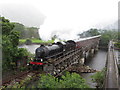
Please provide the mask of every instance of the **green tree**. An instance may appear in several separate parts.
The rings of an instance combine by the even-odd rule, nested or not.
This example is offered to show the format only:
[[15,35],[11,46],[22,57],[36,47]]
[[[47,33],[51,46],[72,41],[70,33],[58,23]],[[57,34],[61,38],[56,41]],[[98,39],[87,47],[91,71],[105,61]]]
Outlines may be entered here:
[[118,30],[103,30],[95,29],[91,29],[89,30],[84,32],[80,34],[77,35],[80,36],[82,38],[94,36],[99,35],[101,35],[100,42],[100,46],[102,46],[107,47],[109,42],[111,39],[115,40],[119,39],[117,38],[120,37],[119,35],[120,35],[117,31]]
[[11,68],[12,68],[13,63],[11,63],[15,60],[15,56],[17,55],[17,49],[18,41],[17,43],[18,39],[17,40],[13,38],[16,37],[14,38],[19,38],[19,33],[15,32],[12,31],[14,27],[14,24],[9,21],[10,20],[3,18],[5,17],[0,17],[2,20],[1,19],[0,23],[2,23],[2,35],[3,33],[2,38],[2,52],[3,58],[3,62],[2,66],[3,64],[3,69],[7,69],[8,67]]
[[100,31],[97,29],[92,29],[91,27],[91,29],[80,34],[77,35],[83,38],[86,37],[97,36],[95,35],[100,35]]
[[37,88],[58,88],[59,84],[58,81],[58,79],[51,75],[50,74],[46,75],[43,74],[43,76],[42,74],[39,82]]
[[61,77],[63,78],[60,80],[60,87],[63,88],[88,88],[90,87],[86,84],[85,79],[82,78],[79,74],[75,73],[70,74],[69,72],[66,72],[66,75]]
[[11,24],[9,20],[4,18],[5,17],[0,17],[0,23],[2,26],[2,34],[5,35],[9,35],[10,34],[10,30],[11,32],[14,27],[14,24],[12,22]]
[[[24,48],[20,48],[19,47],[18,52],[17,58],[20,59],[21,59],[26,56],[30,55],[30,52],[26,51],[28,50]],[[22,56],[22,57],[21,58],[21,56]]]
[[20,34],[20,39],[23,39],[25,36],[25,26],[22,24],[18,23],[14,23],[14,27],[13,30],[15,30],[19,32]]
[[25,53],[27,52],[26,50],[22,50],[18,48],[19,38],[20,36],[18,31],[14,30],[13,31],[14,25],[14,23],[12,23],[7,19],[6,19],[3,17],[1,17],[2,21],[1,19],[0,23],[2,23],[2,34],[3,32],[2,39],[2,55],[3,55],[2,59],[3,63],[2,64],[3,70],[12,69],[16,66],[16,63],[18,59],[19,56],[21,58],[24,57],[24,54],[21,53]]
[[18,31],[12,30],[10,33],[9,37],[11,42],[12,43],[14,47],[18,46],[19,42],[19,38],[20,36]]
[[33,27],[26,27],[25,30],[25,35],[26,37],[24,38],[31,38],[29,39],[34,38],[35,38],[39,39],[40,37],[39,38],[39,33],[38,32],[39,28]]
[[92,36],[95,36],[100,34],[98,29],[91,29],[86,32],[88,33]]
[[2,42],[2,56],[3,54],[2,59],[3,60],[2,63],[3,67],[2,65],[3,69],[8,69],[6,68],[10,67],[10,63],[12,62],[13,58],[11,56],[13,50],[11,49],[13,48],[12,44],[7,36],[3,35],[2,38],[3,39]]
[[113,39],[113,40],[117,40],[118,38],[118,32],[114,30],[101,30],[101,36],[100,45],[103,46],[107,47],[109,42],[109,41]]
[[39,28],[33,27],[27,27],[20,23],[18,23],[14,22],[14,24],[13,22],[14,26],[13,30],[15,30],[19,32],[20,34],[20,39],[33,38],[38,38],[39,40],[40,36],[39,38],[39,33],[38,32]]
[[61,77],[61,79],[56,78],[53,76],[49,74],[47,75],[41,75],[40,82],[39,80],[38,88],[88,88],[90,87],[86,84],[85,79],[84,79],[78,74],[74,73],[70,74],[69,72],[65,72],[67,73]]

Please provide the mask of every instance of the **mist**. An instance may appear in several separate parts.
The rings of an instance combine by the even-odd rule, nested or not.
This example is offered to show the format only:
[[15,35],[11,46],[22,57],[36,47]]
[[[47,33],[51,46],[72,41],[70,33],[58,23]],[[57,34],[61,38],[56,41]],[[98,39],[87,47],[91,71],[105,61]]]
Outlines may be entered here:
[[91,1],[85,0],[18,0],[5,0],[0,2],[0,13],[7,18],[11,20],[9,21],[18,22],[23,24],[26,26],[36,27],[40,28],[39,30],[40,38],[43,40],[50,40],[52,36],[57,35],[58,38],[63,40],[74,39],[78,38],[77,34],[81,33],[90,29],[93,28],[101,29],[117,21],[118,17],[118,1],[120,0],[89,0]]
[[1,15],[5,17],[6,18],[7,18],[12,22],[18,22],[25,25],[25,26],[34,27],[38,27],[39,29],[40,25],[42,25],[44,22],[45,16],[41,13],[39,9],[35,8],[35,6],[29,3],[27,5],[24,3],[2,3],[4,4],[0,4],[0,11]]
[[[49,4],[47,4],[46,5],[46,0],[45,1],[45,2],[41,2],[44,4],[40,7],[44,7],[41,11],[46,17],[46,18],[43,25],[41,25],[39,31],[40,37],[44,40],[50,40],[52,36],[57,35],[58,37],[59,38],[63,40],[75,39],[78,38],[77,34],[81,33],[84,31],[86,31],[92,28],[102,29],[110,24],[115,23],[113,22],[117,21],[117,6],[118,2],[112,0],[108,2],[109,1],[101,1],[91,0],[94,2],[88,1],[89,2],[77,0],[68,0],[62,1],[64,0],[58,1],[55,0],[47,1]],[[48,7],[50,8],[47,8]]]

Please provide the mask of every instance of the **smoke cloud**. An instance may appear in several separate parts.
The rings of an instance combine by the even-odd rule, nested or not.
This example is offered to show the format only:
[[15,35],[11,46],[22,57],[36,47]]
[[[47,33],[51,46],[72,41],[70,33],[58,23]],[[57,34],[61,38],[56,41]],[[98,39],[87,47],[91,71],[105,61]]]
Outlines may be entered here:
[[44,24],[46,25],[41,25],[40,29],[39,30],[40,37],[44,40],[47,41],[47,40],[51,40],[51,38],[55,35],[56,35],[58,39],[63,40],[69,40],[78,38],[77,34],[80,32],[80,31],[76,29],[75,31],[75,28],[70,27],[68,28],[69,27],[64,27],[60,26],[59,28],[59,26],[55,27],[56,26],[51,27],[51,25],[49,28],[49,25]]
[[[92,28],[96,28],[101,29],[102,26],[103,27],[105,27],[106,23],[109,24],[108,22],[115,22],[116,19],[117,21],[117,0],[116,2],[113,0],[110,1],[106,0],[107,1],[103,0],[98,1],[96,0],[89,1],[83,0],[59,0],[61,1],[55,0],[44,0],[41,5],[38,5],[43,9],[40,9],[42,13],[46,16],[46,18],[43,25],[41,25],[39,31],[40,37],[44,40],[50,40],[53,35],[57,35],[58,37],[58,38],[66,40],[70,39],[74,39],[78,38],[77,34],[82,33],[80,32],[86,31]],[[99,27],[98,26],[97,28],[97,24]],[[100,25],[103,25],[101,26]]]
[[41,28],[39,30],[40,37],[44,40],[50,40],[52,36],[57,35],[58,37],[58,38],[67,40],[70,39],[75,39],[79,37],[76,35],[91,28],[96,28],[101,29],[101,27],[103,28],[109,24],[115,22],[118,18],[117,19],[118,11],[118,1],[120,0],[1,0],[0,7],[0,13],[11,21],[19,22],[25,25],[25,26],[29,26],[31,27],[33,26]]

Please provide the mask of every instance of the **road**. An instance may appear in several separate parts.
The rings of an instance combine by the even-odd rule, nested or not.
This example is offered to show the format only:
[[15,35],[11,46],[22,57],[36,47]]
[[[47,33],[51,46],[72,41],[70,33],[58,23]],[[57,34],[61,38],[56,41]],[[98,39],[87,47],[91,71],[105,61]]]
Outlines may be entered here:
[[118,89],[119,85],[117,84],[119,83],[118,80],[118,70],[116,60],[114,54],[114,46],[112,41],[110,41],[109,46],[108,52],[107,63],[107,68],[106,77],[105,84],[105,88],[114,88]]

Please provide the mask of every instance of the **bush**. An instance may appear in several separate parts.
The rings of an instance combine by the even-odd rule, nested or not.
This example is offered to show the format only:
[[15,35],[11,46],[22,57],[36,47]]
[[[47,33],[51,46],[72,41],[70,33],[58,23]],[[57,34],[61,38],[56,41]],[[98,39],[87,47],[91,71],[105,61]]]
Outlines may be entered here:
[[[67,72],[66,75],[62,75],[61,79],[59,79],[49,74],[46,75],[44,74],[41,75],[40,73],[40,78],[37,85],[35,86],[33,86],[31,85],[32,88],[48,88],[46,89],[51,88],[56,88],[54,89],[61,88],[82,88],[80,89],[85,88],[89,88],[89,86],[85,83],[85,79],[84,79],[78,74],[74,73],[70,74],[71,73]],[[26,90],[27,88],[27,86],[31,79],[32,81],[33,77],[28,77],[26,78],[19,83],[20,84],[16,83],[16,84],[11,86],[7,86],[7,88],[22,88]]]
[[33,44],[31,43],[33,42],[29,39],[27,39],[25,43],[27,45]]
[[[85,79],[83,78],[78,74],[77,73],[72,73],[71,75],[69,72],[66,72],[66,75],[65,76],[63,74],[62,79],[60,80],[60,83],[59,86],[60,86],[60,88],[89,88],[89,86],[86,83]],[[61,85],[60,85],[61,84]]]
[[19,48],[18,51],[18,56],[20,59],[22,55],[22,57],[30,55],[30,52],[26,51],[28,50],[24,48]]
[[84,79],[78,74],[74,73],[70,74],[68,71],[65,76],[64,74],[61,78],[61,79],[56,78],[53,76],[49,74],[47,75],[41,75],[40,81],[38,83],[38,87],[36,88],[88,88],[90,87],[86,84],[85,79]]
[[97,87],[103,88],[103,87],[105,76],[106,69],[104,68],[102,71],[98,72],[91,76],[93,82],[96,83],[97,83]]
[[120,48],[120,42],[116,42],[115,45],[115,47]]
[[20,71],[24,71],[28,68],[25,67],[20,67]]

